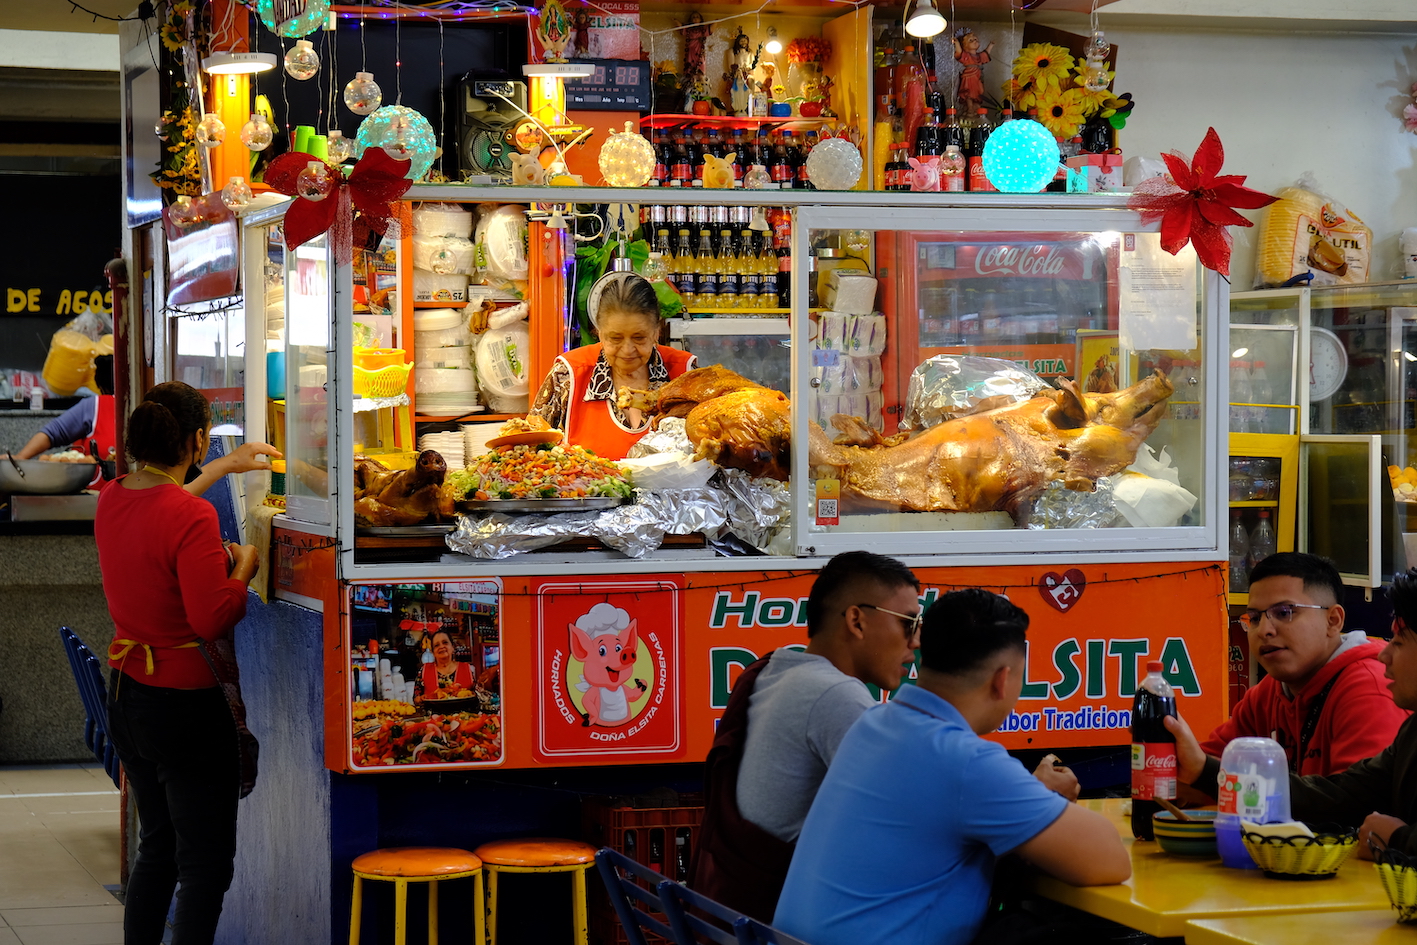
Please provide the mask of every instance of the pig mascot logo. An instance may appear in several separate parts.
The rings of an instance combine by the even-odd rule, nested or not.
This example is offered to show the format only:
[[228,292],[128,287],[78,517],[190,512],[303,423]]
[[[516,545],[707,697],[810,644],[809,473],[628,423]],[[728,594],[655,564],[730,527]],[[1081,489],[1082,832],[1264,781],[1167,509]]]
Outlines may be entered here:
[[643,680],[629,678],[634,668],[639,647],[636,621],[624,610],[607,603],[598,603],[569,627],[570,647],[574,658],[584,664],[576,689],[581,692],[583,726],[616,727],[629,722],[633,716],[629,703],[641,701],[649,687]]

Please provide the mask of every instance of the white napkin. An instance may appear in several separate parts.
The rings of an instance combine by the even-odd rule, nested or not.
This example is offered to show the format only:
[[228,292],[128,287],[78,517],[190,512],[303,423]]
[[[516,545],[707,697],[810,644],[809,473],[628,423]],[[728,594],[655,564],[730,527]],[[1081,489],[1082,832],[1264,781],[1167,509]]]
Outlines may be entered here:
[[1242,819],[1241,824],[1243,833],[1254,833],[1262,836],[1278,838],[1299,837],[1314,837],[1312,831],[1304,824],[1300,822],[1287,822],[1264,824],[1258,824]]

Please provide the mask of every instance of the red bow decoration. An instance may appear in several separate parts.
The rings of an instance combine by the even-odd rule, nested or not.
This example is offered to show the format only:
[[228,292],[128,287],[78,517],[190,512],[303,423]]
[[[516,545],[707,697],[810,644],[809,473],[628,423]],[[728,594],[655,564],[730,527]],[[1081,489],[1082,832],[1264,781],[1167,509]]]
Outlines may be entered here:
[[372,232],[397,238],[400,234],[400,214],[392,205],[413,183],[406,176],[411,162],[392,158],[380,147],[368,147],[347,178],[337,167],[328,168],[333,187],[325,198],[317,201],[298,196],[296,185],[298,176],[317,157],[301,152],[289,152],[276,157],[265,172],[264,181],[275,190],[295,198],[284,217],[285,247],[293,249],[332,229],[336,263],[343,265],[351,263],[353,242],[356,237],[363,243]]
[[1161,219],[1161,247],[1175,256],[1189,241],[1194,245],[1201,264],[1228,277],[1232,242],[1228,226],[1235,225],[1250,227],[1254,225],[1233,208],[1258,209],[1273,203],[1277,198],[1243,186],[1245,175],[1218,175],[1224,160],[1223,146],[1213,127],[1208,130],[1190,165],[1177,151],[1162,155],[1170,171],[1169,175],[1153,177],[1139,184],[1128,203],[1128,207],[1141,211],[1143,221],[1150,223]]

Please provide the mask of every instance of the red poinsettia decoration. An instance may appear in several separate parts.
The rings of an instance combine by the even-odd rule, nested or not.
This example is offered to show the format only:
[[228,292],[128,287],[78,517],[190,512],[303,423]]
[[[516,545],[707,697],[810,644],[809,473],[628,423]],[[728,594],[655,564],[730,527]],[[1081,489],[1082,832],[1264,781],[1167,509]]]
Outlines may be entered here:
[[285,216],[284,225],[285,242],[288,249],[293,249],[332,229],[337,264],[348,264],[352,259],[352,246],[356,237],[363,243],[371,232],[399,236],[400,216],[393,204],[412,184],[407,177],[410,161],[391,158],[381,147],[369,147],[346,178],[338,168],[328,167],[332,186],[323,199],[313,200],[298,195],[297,181],[301,171],[318,158],[302,152],[289,152],[274,159],[264,175],[264,181],[278,192],[296,197]]
[[1235,225],[1250,227],[1254,225],[1233,208],[1257,209],[1267,206],[1278,198],[1243,186],[1245,175],[1219,175],[1225,156],[1220,139],[1212,126],[1189,164],[1178,152],[1163,154],[1171,174],[1151,178],[1139,184],[1127,205],[1140,211],[1144,221],[1149,223],[1161,219],[1161,247],[1174,256],[1189,242],[1193,244],[1202,265],[1228,277],[1232,242],[1228,226]]

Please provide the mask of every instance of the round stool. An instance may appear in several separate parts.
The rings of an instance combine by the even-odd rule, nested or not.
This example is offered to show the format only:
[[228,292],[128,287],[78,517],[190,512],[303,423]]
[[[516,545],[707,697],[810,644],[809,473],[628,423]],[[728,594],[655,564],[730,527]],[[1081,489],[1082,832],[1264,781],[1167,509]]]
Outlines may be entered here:
[[474,877],[474,913],[475,945],[482,945],[484,938],[482,861],[470,851],[453,848],[411,847],[379,849],[361,855],[353,861],[353,894],[350,925],[350,945],[359,945],[363,879],[395,883],[395,944],[405,945],[407,929],[407,892],[409,882],[428,883],[428,944],[434,945],[438,943],[437,889],[438,881]]
[[573,929],[575,945],[587,945],[586,870],[594,865],[596,848],[586,843],[561,839],[530,838],[495,841],[479,846],[475,852],[487,874],[487,909],[488,945],[496,945],[497,922],[496,918],[498,873],[548,873],[573,872]]

